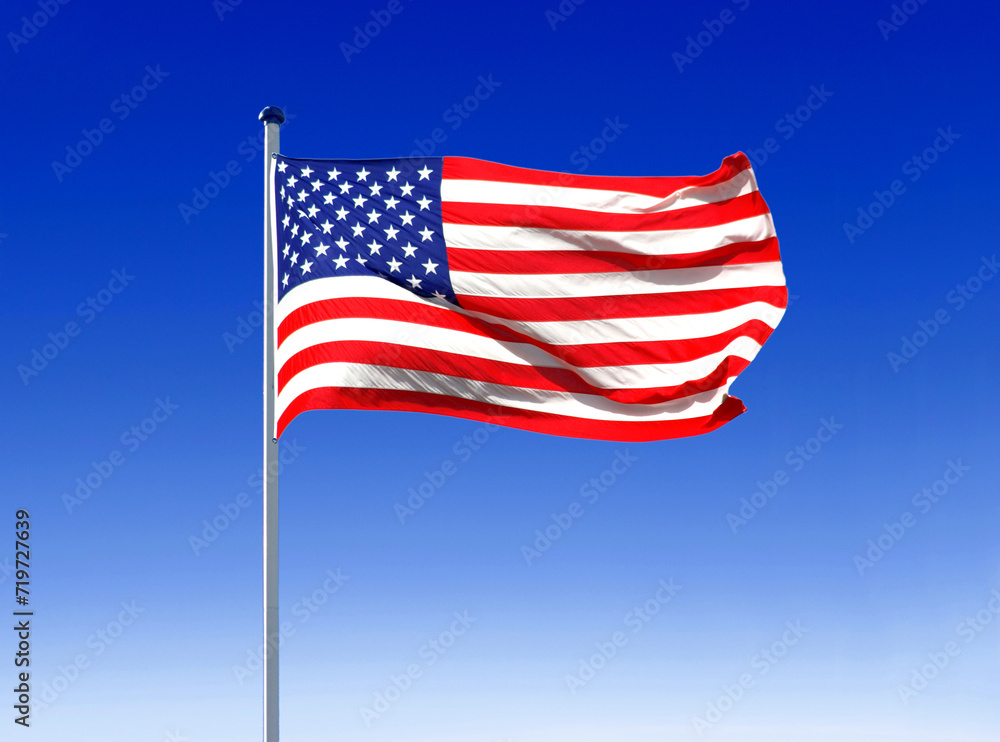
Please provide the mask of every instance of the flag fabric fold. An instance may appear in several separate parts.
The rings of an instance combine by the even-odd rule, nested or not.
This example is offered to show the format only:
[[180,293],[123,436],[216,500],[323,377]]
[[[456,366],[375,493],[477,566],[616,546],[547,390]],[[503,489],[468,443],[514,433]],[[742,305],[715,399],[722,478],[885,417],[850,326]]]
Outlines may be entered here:
[[773,221],[744,153],[726,158],[716,173],[695,177],[612,177],[546,172],[460,157],[359,160],[314,160],[277,156],[272,178],[272,221],[275,266],[276,438],[297,415],[311,409],[375,409],[445,414],[550,434],[607,440],[644,441],[695,435],[714,430],[746,410],[729,392],[730,383],[754,358],[785,312],[787,293]]

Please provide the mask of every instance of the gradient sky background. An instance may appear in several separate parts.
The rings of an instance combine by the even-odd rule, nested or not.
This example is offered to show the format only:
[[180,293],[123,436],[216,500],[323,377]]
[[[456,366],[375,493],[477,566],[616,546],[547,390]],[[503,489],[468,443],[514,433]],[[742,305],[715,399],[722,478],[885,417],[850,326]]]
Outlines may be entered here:
[[[226,742],[260,739],[261,674],[249,657],[261,644],[260,495],[261,335],[228,346],[261,295],[262,161],[252,148],[261,107],[279,104],[292,118],[282,131],[282,152],[299,157],[406,156],[440,127],[447,137],[433,151],[579,173],[580,153],[615,118],[627,126],[583,172],[614,175],[708,174],[737,149],[750,153],[778,230],[792,304],[782,324],[733,389],[750,411],[716,433],[694,439],[623,445],[500,430],[464,461],[455,447],[483,426],[452,418],[391,413],[315,412],[296,419],[284,436],[299,449],[281,477],[281,607],[292,630],[281,653],[283,740],[523,742],[699,739],[694,722],[746,673],[752,683],[703,737],[718,740],[995,740],[1000,733],[1000,627],[992,591],[1000,590],[997,400],[999,277],[960,302],[955,293],[997,254],[997,8],[985,3],[902,3],[915,13],[893,31],[891,3],[828,3],[818,7],[723,1],[681,4],[584,2],[559,21],[559,2],[435,3],[400,0],[390,22],[349,62],[340,48],[387,3],[242,2],[229,8],[210,2],[65,4],[28,40],[21,17],[45,12],[32,0],[12,0],[0,17],[8,41],[0,74],[8,104],[0,240],[3,305],[3,532],[11,534],[16,508],[32,512],[33,691],[53,690],[28,731],[13,728],[12,693],[3,694],[3,739]],[[585,514],[529,567],[521,550],[575,501]],[[403,524],[393,508],[450,459],[458,471]],[[359,712],[413,663],[423,674],[369,727]],[[565,681],[618,630],[628,642],[574,695]],[[789,479],[753,518],[734,531],[727,519],[781,468]],[[906,190],[851,243],[843,229],[897,179]],[[632,608],[654,598],[662,579],[682,588],[637,634],[625,623]],[[180,208],[233,160],[240,170],[204,208],[185,220]],[[66,505],[81,479],[116,450],[125,458],[85,501]],[[948,321],[896,370],[888,357],[941,310]],[[456,611],[476,620],[432,666],[424,643],[449,629]],[[626,452],[637,460],[592,504],[580,490]],[[70,321],[81,330],[35,376],[19,373]],[[970,467],[935,504],[919,506],[911,498],[943,476],[951,461]],[[114,127],[68,172],[52,168],[106,117]],[[120,437],[152,414],[160,399],[178,407],[132,450]],[[900,694],[931,653],[948,664],[906,704]],[[107,287],[115,270],[135,277],[100,313],[88,314],[85,301]],[[795,446],[807,446],[826,418],[843,427],[797,470]],[[444,117],[490,75],[499,86],[465,118]],[[205,524],[240,501],[239,516],[195,555]],[[924,170],[903,169],[950,129],[958,137]],[[814,86],[832,94],[795,129],[779,121],[806,104]],[[699,33],[721,25],[721,33],[680,71],[675,60]],[[120,99],[156,67],[167,75],[132,109]],[[861,574],[854,558],[881,536],[892,547]],[[12,688],[14,636],[3,637],[0,686]],[[142,611],[115,639],[122,601]],[[3,610],[13,610],[13,577],[0,571]],[[912,524],[898,540],[884,534],[909,511]],[[350,578],[331,596],[322,587],[337,569]],[[312,613],[300,602],[319,590],[325,603]],[[759,654],[776,644],[784,656],[773,665]],[[14,556],[8,535],[0,560]]]

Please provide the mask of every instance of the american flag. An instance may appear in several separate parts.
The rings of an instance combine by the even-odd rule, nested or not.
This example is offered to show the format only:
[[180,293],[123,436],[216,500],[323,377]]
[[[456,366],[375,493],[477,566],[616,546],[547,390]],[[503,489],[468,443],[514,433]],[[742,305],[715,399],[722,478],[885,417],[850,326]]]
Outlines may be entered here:
[[299,413],[313,409],[372,409],[429,412],[491,422],[537,432],[601,440],[646,441],[711,432],[746,410],[741,401],[728,394],[730,383],[753,359],[784,313],[788,299],[773,222],[744,153],[726,158],[716,173],[695,177],[608,177],[547,172],[458,157],[339,160],[276,158],[273,174],[272,223],[276,264],[276,437]]

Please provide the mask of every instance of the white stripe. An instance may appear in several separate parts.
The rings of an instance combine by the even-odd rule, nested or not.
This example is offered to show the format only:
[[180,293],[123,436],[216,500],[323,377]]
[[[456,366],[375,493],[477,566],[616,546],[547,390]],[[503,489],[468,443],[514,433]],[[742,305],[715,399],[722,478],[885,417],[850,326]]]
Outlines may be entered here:
[[607,213],[632,214],[664,212],[723,201],[758,190],[752,174],[747,168],[728,180],[713,186],[685,187],[663,197],[609,190],[477,180],[443,179],[441,187],[441,202],[455,202],[569,208]]
[[[645,389],[678,386],[690,381],[700,379],[712,372],[725,357],[732,355],[752,361],[761,346],[750,337],[737,337],[723,350],[692,361],[669,364],[644,364],[629,366],[576,367],[535,346],[525,343],[510,343],[458,330],[421,325],[402,321],[360,318],[319,321],[305,326],[290,334],[278,349],[276,363],[279,372],[287,361],[297,353],[319,343],[364,341],[418,348],[519,365],[569,370],[588,383],[601,389]],[[374,356],[370,362],[378,365],[382,357]],[[405,358],[405,350],[400,350],[400,358]]]
[[331,363],[314,366],[295,376],[278,395],[277,414],[279,418],[296,397],[312,389],[328,387],[357,388],[425,392],[524,410],[606,421],[659,421],[688,419],[711,415],[728,394],[728,386],[679,400],[650,405],[617,403],[601,396],[519,388],[433,373],[350,363]]
[[643,255],[671,255],[703,252],[734,243],[757,241],[775,236],[773,224],[769,213],[738,220],[724,224],[688,229],[625,232],[621,231],[551,230],[504,226],[485,226],[444,223],[443,228],[444,241],[449,250],[454,248],[495,251],[512,250],[523,251],[584,250],[631,253]]
[[570,274],[488,274],[454,271],[450,273],[453,288],[460,300],[463,295],[483,297],[510,298],[551,298],[592,297],[671,293],[695,290],[699,291],[766,286],[785,286],[781,262],[775,262],[629,272]]

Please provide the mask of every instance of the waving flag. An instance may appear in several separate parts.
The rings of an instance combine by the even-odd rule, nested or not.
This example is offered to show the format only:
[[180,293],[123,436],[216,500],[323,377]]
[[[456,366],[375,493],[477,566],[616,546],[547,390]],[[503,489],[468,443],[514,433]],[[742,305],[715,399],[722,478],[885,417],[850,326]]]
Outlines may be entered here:
[[276,265],[276,436],[302,411],[325,408],[418,411],[470,418],[543,433],[608,440],[641,441],[694,435],[711,431],[745,411],[742,402],[728,394],[730,383],[749,364],[783,315],[787,294],[773,223],[745,154],[729,156],[716,173],[698,177],[602,177],[544,172],[459,157],[362,160],[306,160],[278,156],[273,171],[272,225]]

